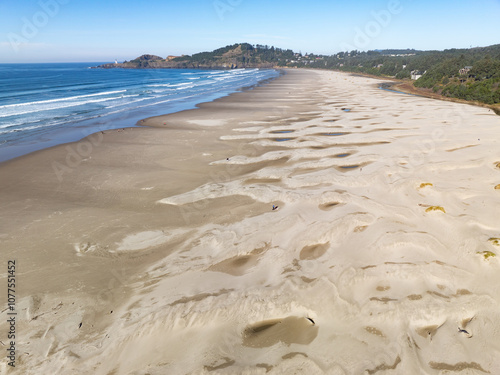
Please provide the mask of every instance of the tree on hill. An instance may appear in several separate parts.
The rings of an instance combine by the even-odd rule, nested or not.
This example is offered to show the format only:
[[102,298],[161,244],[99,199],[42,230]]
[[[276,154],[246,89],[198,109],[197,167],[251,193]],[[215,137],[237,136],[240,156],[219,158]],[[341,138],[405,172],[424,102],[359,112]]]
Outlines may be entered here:
[[105,68],[206,68],[265,67],[283,66],[328,69],[336,69],[348,72],[368,73],[373,75],[386,76],[402,79],[410,79],[412,71],[426,72],[415,83],[416,87],[428,88],[447,96],[481,101],[487,103],[500,103],[500,44],[491,46],[466,49],[450,49],[442,51],[420,51],[411,49],[394,49],[370,51],[365,52],[356,50],[338,53],[330,56],[296,53],[291,50],[261,44],[237,43],[210,51],[197,53],[190,56],[183,56],[167,60],[155,55],[143,55],[129,62],[121,64],[105,64]]

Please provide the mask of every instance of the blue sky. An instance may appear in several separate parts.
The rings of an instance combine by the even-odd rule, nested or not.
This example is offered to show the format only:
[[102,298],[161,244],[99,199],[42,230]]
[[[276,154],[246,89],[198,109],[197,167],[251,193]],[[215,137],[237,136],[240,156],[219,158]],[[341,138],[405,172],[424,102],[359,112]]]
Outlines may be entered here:
[[0,0],[0,62],[100,62],[131,59],[145,53],[163,56],[197,53],[239,42],[271,45],[296,51],[329,54],[352,49],[362,50],[392,48],[439,49],[484,46],[500,43],[500,0],[463,1],[459,0],[388,0],[383,1],[291,0],[161,0],[138,1],[124,0]]

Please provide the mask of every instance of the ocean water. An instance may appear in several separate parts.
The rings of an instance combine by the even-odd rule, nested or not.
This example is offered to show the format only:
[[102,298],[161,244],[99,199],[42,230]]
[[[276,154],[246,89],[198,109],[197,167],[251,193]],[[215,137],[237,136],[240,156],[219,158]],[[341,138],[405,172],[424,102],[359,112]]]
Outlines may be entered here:
[[280,73],[275,70],[248,69],[226,70],[147,69],[141,70],[119,69],[89,69],[99,63],[65,63],[61,64],[0,64],[0,161],[4,161],[36,150],[67,142],[78,140],[94,132],[101,130],[134,126],[142,118],[193,108],[199,103],[210,101],[236,91],[253,86],[265,80],[277,77]]

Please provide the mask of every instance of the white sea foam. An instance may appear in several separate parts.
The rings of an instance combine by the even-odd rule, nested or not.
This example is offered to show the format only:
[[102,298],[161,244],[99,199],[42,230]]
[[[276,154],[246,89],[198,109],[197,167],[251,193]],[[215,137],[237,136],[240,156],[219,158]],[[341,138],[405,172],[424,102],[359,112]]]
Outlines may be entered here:
[[126,92],[128,90],[118,90],[116,91],[112,91],[92,94],[82,95],[75,96],[55,99],[39,101],[23,103],[19,103],[0,106],[0,110],[9,108],[36,105],[51,103],[66,101],[90,97],[106,95],[110,95],[118,93]]
[[[119,97],[114,97],[98,99],[82,101],[69,102],[65,101],[62,103],[53,105],[45,106],[40,106],[40,102],[36,102],[30,106],[23,110],[19,111],[5,111],[0,114],[0,117],[6,117],[23,115],[33,113],[61,109],[78,106],[85,105],[93,103],[99,103],[119,99],[126,98],[132,96],[121,96]],[[52,101],[47,101],[43,104],[48,104],[57,103],[58,101],[50,102]]]
[[30,126],[24,127],[21,129],[19,128],[10,130],[0,131],[0,134],[7,134],[25,131],[29,130],[33,130],[58,125],[58,123],[49,124],[45,123],[45,124],[34,126]]
[[[139,99],[135,100],[134,100],[131,102],[128,101],[113,105],[106,106],[105,109],[109,109],[123,106],[133,104],[146,100],[151,99],[152,98],[146,97],[142,98]],[[138,96],[137,94],[136,96]]]
[[192,83],[190,82],[183,82],[185,83],[171,84],[172,83],[164,84],[152,84],[146,86],[148,87],[178,87],[192,85]]

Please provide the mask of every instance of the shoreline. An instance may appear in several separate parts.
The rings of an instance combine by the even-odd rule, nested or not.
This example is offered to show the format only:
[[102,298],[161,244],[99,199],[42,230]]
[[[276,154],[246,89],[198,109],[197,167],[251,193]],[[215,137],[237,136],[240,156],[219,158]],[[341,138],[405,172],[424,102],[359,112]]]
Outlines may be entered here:
[[[201,104],[197,109],[144,119],[147,125],[90,136],[84,141],[44,150],[1,165],[2,259],[18,259],[18,365],[12,374],[60,373],[105,375],[111,373],[236,373],[263,374],[344,372],[355,374],[390,369],[403,373],[423,372],[434,375],[451,368],[481,369],[492,374],[500,370],[497,340],[500,292],[490,286],[500,281],[499,213],[500,160],[497,117],[483,108],[382,91],[370,79],[337,72],[293,69],[268,84]],[[7,332],[4,310],[0,314],[0,331]]]
[[[115,126],[108,129],[109,125],[123,120],[123,114],[118,118],[112,118],[103,123],[100,117],[80,121],[79,126],[73,126],[56,130],[50,130],[42,135],[38,141],[25,144],[7,146],[4,150],[0,150],[2,153],[2,160],[0,160],[0,164],[40,151],[51,148],[80,142],[88,137],[91,137],[98,133],[105,132],[116,131],[120,129],[126,129],[140,126],[141,121],[152,116],[138,117],[134,124],[128,124],[124,126]],[[200,104],[206,103],[240,92],[246,91],[270,82],[286,73],[283,69],[271,68],[278,73],[278,76],[273,78],[266,78],[252,85],[239,87],[228,92],[224,91],[221,96],[214,99],[206,98],[201,101],[188,106],[190,108],[177,109],[172,112],[161,113],[154,116],[161,116],[169,114],[197,109]],[[45,141],[42,139],[47,138],[47,134],[49,138]]]

